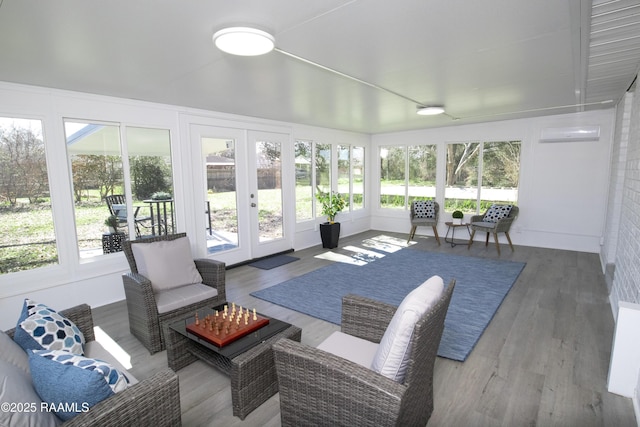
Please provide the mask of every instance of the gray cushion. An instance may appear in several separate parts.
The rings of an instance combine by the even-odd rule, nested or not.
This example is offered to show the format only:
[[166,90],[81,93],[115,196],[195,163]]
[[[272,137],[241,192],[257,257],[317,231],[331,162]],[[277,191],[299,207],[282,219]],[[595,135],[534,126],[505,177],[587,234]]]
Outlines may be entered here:
[[496,227],[497,223],[491,222],[487,222],[481,221],[483,222],[473,222],[472,225],[476,227],[481,227],[485,228],[492,229]]
[[19,369],[9,362],[0,359],[0,402],[18,405],[22,405],[22,411],[17,407],[0,411],[0,426],[32,426],[43,427],[56,426],[60,424],[60,420],[51,412],[47,411],[41,411],[41,398],[36,392],[32,384],[31,377]]
[[159,292],[190,284],[201,283],[202,278],[196,267],[191,254],[190,244],[187,236],[169,241],[160,241],[149,243],[135,243],[131,245],[138,272],[150,280],[154,292]]
[[370,369],[379,345],[361,338],[346,334],[339,331],[335,331],[316,348],[331,353],[344,359],[346,359]]
[[13,339],[0,330],[0,360],[4,361],[22,370],[26,375],[30,375],[28,357],[25,351]]
[[217,296],[218,292],[215,288],[199,283],[166,290],[156,293],[156,303],[158,312],[162,314],[188,305],[194,304],[205,299],[213,298]]
[[443,279],[439,276],[433,276],[408,294],[397,309],[382,338],[372,364],[372,369],[380,374],[398,382],[403,383],[408,364],[411,347],[411,340],[416,322],[440,299],[444,289]]

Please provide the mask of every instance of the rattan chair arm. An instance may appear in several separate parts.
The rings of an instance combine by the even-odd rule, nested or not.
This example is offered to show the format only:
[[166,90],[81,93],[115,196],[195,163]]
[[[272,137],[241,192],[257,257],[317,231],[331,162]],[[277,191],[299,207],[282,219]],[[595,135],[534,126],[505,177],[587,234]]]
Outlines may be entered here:
[[273,345],[274,356],[278,377],[280,395],[282,425],[375,425],[394,425],[400,410],[400,404],[406,387],[365,367],[312,347],[291,340],[281,339]]
[[507,232],[509,231],[512,224],[515,219],[515,217],[506,217],[497,221],[497,226],[496,224],[495,232]]
[[482,222],[484,218],[484,215],[475,215],[471,216],[469,221],[470,223],[477,222]]
[[368,340],[374,342],[379,343],[383,335],[397,308],[396,306],[358,295],[349,294],[343,297],[342,304],[342,310],[341,331],[347,334]]
[[226,287],[225,283],[226,279],[226,274],[225,263],[220,261],[202,258],[202,259],[194,259],[195,264],[203,279],[203,284],[216,288],[218,292],[218,297],[223,300],[226,300]]
[[144,276],[138,273],[125,273],[122,277],[124,286],[128,287],[128,291],[140,295],[140,297],[155,301],[155,298],[152,286],[150,280]]
[[93,406],[89,411],[80,414],[62,425],[66,427],[87,426],[112,426],[116,427],[125,426],[181,426],[181,420],[179,384],[177,375],[171,369],[165,369]]

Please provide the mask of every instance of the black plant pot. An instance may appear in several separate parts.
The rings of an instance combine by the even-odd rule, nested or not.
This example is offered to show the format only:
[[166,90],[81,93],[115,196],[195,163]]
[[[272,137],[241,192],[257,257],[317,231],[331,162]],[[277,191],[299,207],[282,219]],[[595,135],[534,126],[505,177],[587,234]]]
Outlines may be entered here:
[[327,222],[327,223],[320,224],[320,231],[323,248],[328,248],[330,249],[338,247],[338,244],[340,232],[340,223],[335,222],[331,223]]

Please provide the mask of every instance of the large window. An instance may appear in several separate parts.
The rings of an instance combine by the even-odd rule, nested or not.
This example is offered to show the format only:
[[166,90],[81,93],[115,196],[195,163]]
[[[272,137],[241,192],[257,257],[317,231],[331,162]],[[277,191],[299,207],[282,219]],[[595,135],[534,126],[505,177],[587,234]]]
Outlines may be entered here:
[[[121,137],[123,133],[120,124],[66,120],[65,127],[67,149],[72,174],[73,190],[75,201],[75,220],[78,249],[81,258],[87,258],[106,253],[116,252],[122,250],[122,240],[132,237],[137,238],[175,232],[175,221],[173,197],[173,185],[169,130],[131,127],[124,128],[124,145]],[[108,230],[107,218],[114,222]]]
[[58,255],[53,221],[44,141],[41,121],[35,120],[0,117],[0,274],[28,270],[58,263]]
[[[343,213],[364,208],[365,200],[364,182],[365,178],[365,147],[345,144],[334,145],[330,144],[322,144],[308,140],[296,140],[295,146],[296,218],[298,222],[312,219],[318,216],[321,209],[316,198],[316,194],[337,191],[346,199],[347,205]],[[334,166],[338,174],[334,176]]]
[[483,212],[493,203],[506,203],[517,204],[520,158],[520,141],[503,141],[501,142],[471,142],[447,144],[447,162],[445,196],[445,211],[450,212],[460,210],[465,213],[472,214]]
[[352,149],[351,163],[352,181],[352,200],[351,209],[352,211],[365,208],[365,193],[364,189],[365,171],[365,148],[360,146],[353,146]]
[[412,201],[417,200],[434,199],[436,195],[436,171],[437,149],[435,145],[408,146],[408,196],[407,205],[410,205]]
[[406,147],[402,146],[382,146],[379,151],[380,157],[380,207],[392,209],[404,209],[406,205],[405,197],[406,193]]
[[312,141],[297,140],[295,144],[295,175],[296,215],[297,221],[301,221],[308,220],[313,218],[313,198],[312,175]]
[[415,146],[386,146],[380,147],[380,207],[390,209],[407,209],[413,200],[420,199],[434,199],[436,192],[436,171],[437,149],[436,145],[417,145]]
[[337,145],[337,152],[338,173],[337,182],[337,190],[347,202],[347,208],[348,210],[351,190],[351,151],[349,145]]

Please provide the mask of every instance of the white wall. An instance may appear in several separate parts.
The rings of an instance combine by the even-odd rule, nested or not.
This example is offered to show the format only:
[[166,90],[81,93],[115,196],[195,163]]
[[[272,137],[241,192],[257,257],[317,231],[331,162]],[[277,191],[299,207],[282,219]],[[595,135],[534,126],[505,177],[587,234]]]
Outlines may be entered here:
[[[620,154],[613,159],[617,164],[615,173],[616,179],[610,190],[616,194],[611,196],[617,201],[611,207],[607,221],[608,231],[607,240],[611,242],[602,255],[603,262],[616,264],[609,298],[614,318],[618,313],[621,301],[637,304],[640,303],[640,158],[640,98],[637,87],[618,104],[618,119],[616,123],[616,143],[619,147]],[[627,374],[636,379],[637,387],[633,396],[633,401],[637,419],[640,420],[640,397],[638,391],[640,387],[640,373],[636,371]]]
[[[443,206],[444,200],[444,184],[445,146],[448,142],[522,140],[520,182],[518,203],[520,213],[511,230],[510,234],[515,245],[520,245],[571,250],[598,253],[604,232],[609,174],[609,164],[614,122],[614,109],[604,111],[589,112],[452,127],[376,135],[372,137],[374,155],[380,145],[435,144],[439,145],[438,162],[439,171],[436,200]],[[581,125],[598,125],[602,128],[599,141],[556,143],[539,143],[541,130],[550,127],[571,127]],[[408,212],[372,208],[372,228],[392,231],[409,232]],[[438,229],[440,234],[447,232],[444,222],[451,219],[450,213],[443,213]],[[379,200],[379,189],[374,186],[370,199]],[[419,232],[429,234],[428,228],[418,228]]]

